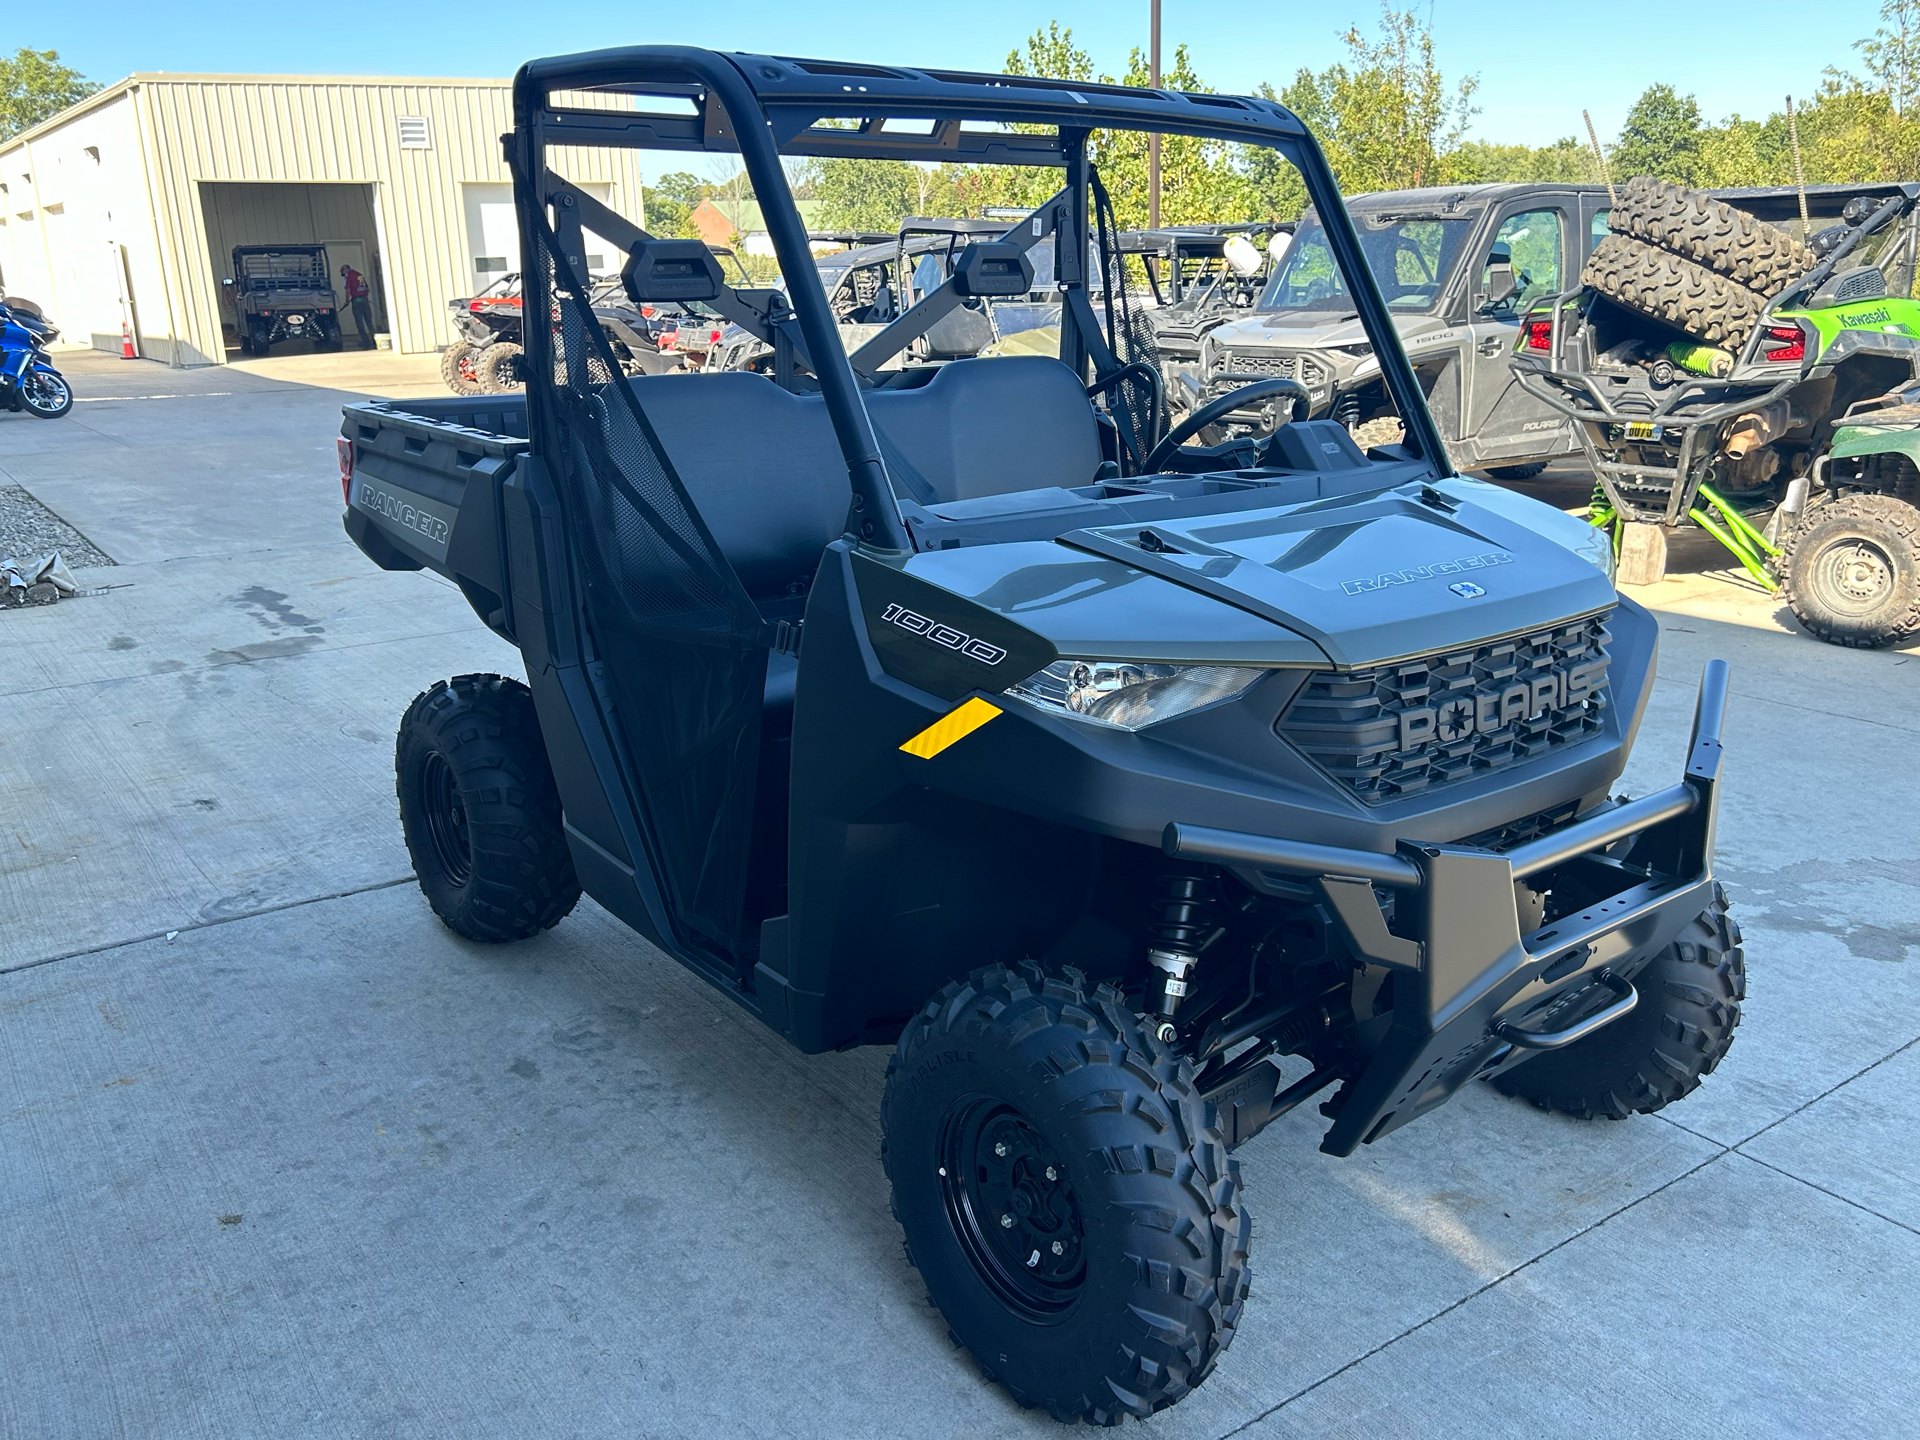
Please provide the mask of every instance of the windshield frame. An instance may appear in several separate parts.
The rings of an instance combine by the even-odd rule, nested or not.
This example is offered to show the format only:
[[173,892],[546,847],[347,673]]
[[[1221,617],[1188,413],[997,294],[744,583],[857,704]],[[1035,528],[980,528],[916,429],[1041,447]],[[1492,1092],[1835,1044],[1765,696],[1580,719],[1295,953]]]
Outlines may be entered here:
[[[549,169],[551,152],[580,146],[737,153],[756,195],[790,294],[792,310],[845,458],[862,522],[857,537],[885,549],[911,550],[862,391],[821,284],[783,160],[803,156],[923,160],[958,159],[1064,170],[1065,187],[1041,207],[1058,227],[1057,278],[1069,312],[1087,310],[1084,260],[1094,205],[1087,142],[1095,129],[1157,133],[1273,149],[1298,172],[1376,353],[1393,403],[1407,421],[1407,444],[1441,476],[1453,471],[1326,160],[1299,117],[1273,100],[1027,77],[809,60],[672,46],[641,46],[530,61],[514,77],[514,131],[507,141],[525,253],[539,253],[546,227],[589,217],[597,234],[604,209]],[[1089,326],[1072,317],[1063,325],[1061,359],[1085,381],[1091,356]],[[550,374],[542,327],[532,327],[531,371]],[[547,277],[536,272],[529,288],[533,314],[548,306]],[[1042,235],[1042,212],[1034,212],[1032,236]]]

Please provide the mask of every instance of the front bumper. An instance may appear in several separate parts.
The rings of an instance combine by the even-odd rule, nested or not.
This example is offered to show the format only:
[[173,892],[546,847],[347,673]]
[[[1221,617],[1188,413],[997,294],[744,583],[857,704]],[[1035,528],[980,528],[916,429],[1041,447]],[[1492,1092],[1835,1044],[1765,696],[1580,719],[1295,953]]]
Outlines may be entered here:
[[[1340,1098],[1321,1150],[1343,1157],[1440,1105],[1473,1078],[1492,1075],[1541,1049],[1560,1048],[1602,1028],[1635,1008],[1634,976],[1709,905],[1714,883],[1712,864],[1728,666],[1714,659],[1704,673],[1682,782],[1641,800],[1606,805],[1538,839],[1498,852],[1471,846],[1402,841],[1393,856],[1171,823],[1162,842],[1167,855],[1222,863],[1255,889],[1285,887],[1289,876],[1310,876],[1331,919],[1356,957],[1395,972],[1391,1025]],[[1581,911],[1522,934],[1518,884],[1548,889],[1556,877],[1595,898]],[[1554,1019],[1596,984],[1613,995],[1611,1004],[1572,1027],[1553,1029]],[[1407,895],[1414,924],[1390,928],[1376,888]]]

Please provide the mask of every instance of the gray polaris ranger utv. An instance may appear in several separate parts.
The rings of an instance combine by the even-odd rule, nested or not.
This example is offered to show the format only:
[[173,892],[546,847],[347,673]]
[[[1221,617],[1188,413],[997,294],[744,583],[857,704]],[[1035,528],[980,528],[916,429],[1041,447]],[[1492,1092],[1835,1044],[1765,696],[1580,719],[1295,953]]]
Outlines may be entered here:
[[[1167,1407],[1208,1376],[1236,1331],[1248,1290],[1251,1201],[1230,1151],[1313,1097],[1333,1156],[1382,1140],[1478,1079],[1573,1115],[1623,1117],[1685,1096],[1728,1048],[1743,989],[1742,952],[1711,867],[1726,669],[1707,668],[1684,774],[1654,795],[1611,799],[1653,683],[1656,623],[1609,583],[1605,537],[1543,505],[1452,473],[1323,158],[1297,118],[1270,101],[660,47],[537,60],[517,75],[511,156],[527,272],[526,395],[348,405],[340,443],[349,532],[379,565],[445,574],[524,659],[527,681],[472,674],[434,684],[408,708],[396,747],[401,820],[426,898],[462,936],[504,942],[553,926],[584,891],[801,1050],[895,1046],[882,1107],[885,1167],[913,1261],[956,1336],[1018,1401],[1098,1424]],[[1088,291],[1090,228],[1110,235],[1093,143],[1122,127],[1266,148],[1298,168],[1408,434],[1366,456],[1335,421],[1295,420],[1261,441],[1186,447],[1205,410],[1161,436],[1121,318]],[[938,160],[1038,200],[851,356],[842,344],[783,173],[783,156]],[[653,237],[556,172],[583,148],[740,152],[790,285],[786,293],[729,286],[703,244]],[[619,245],[632,301],[704,304],[766,339],[774,373],[622,377],[589,304],[582,229]],[[1036,252],[1050,255],[1061,311],[1059,353],[888,368],[887,361],[967,302],[1028,294]],[[1306,398],[1297,379],[1269,377],[1226,399]]]
[[[1527,479],[1553,460],[1577,454],[1578,442],[1568,420],[1515,385],[1507,363],[1527,304],[1565,288],[1606,230],[1607,190],[1601,186],[1531,183],[1474,185],[1367,194],[1346,202],[1363,252],[1413,365],[1433,420],[1455,464],[1506,479]],[[1314,414],[1339,418],[1364,446],[1397,436],[1403,427],[1374,344],[1362,326],[1360,308],[1340,278],[1317,207],[1301,223],[1291,248],[1260,294],[1254,311],[1212,331],[1200,357],[1206,398],[1215,398],[1261,375],[1291,376],[1308,385]],[[1228,430],[1263,434],[1271,423],[1271,408],[1242,410],[1229,418]]]

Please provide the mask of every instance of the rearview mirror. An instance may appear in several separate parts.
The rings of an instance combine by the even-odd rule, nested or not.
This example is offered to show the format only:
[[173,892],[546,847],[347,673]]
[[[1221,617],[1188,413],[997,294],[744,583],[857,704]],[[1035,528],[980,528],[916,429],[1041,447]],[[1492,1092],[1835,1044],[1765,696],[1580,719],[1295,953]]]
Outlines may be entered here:
[[955,293],[965,298],[988,297],[1017,297],[1025,295],[1031,287],[1033,274],[1031,262],[1018,245],[1004,240],[975,243],[961,253],[954,267],[953,286]]
[[716,298],[725,284],[719,266],[704,242],[694,239],[649,238],[635,243],[621,273],[624,289],[634,303],[665,301],[710,301]]

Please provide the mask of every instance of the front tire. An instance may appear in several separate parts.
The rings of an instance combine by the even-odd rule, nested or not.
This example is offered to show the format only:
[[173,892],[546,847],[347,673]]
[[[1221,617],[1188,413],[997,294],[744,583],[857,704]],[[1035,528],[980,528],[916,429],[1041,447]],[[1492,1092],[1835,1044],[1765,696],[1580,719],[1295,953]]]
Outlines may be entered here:
[[496,341],[483,349],[474,365],[475,377],[485,394],[515,393],[525,387],[521,346],[510,342]]
[[1853,494],[1819,505],[1791,537],[1783,566],[1783,592],[1791,610],[1811,634],[1826,642],[1849,647],[1872,648],[1898,644],[1920,631],[1920,510],[1889,494]]
[[73,408],[74,400],[71,388],[63,377],[43,371],[29,370],[21,379],[18,386],[21,407],[36,418],[51,419],[63,417]]
[[991,966],[947,987],[908,1022],[890,1066],[883,1107],[883,1159],[911,1259],[958,1340],[1024,1406],[1044,1406],[1056,1419],[1114,1425],[1125,1415],[1144,1418],[1180,1399],[1205,1379],[1233,1337],[1247,1295],[1249,1218],[1241,1203],[1239,1171],[1193,1081],[1193,1067],[1152,1036],[1112,986],[1093,986],[1074,969],[1054,974],[1025,962],[1017,967]]
[[1504,481],[1515,482],[1533,479],[1545,471],[1547,464],[1543,460],[1521,464],[1495,467],[1490,467],[1485,473],[1491,478]]
[[420,884],[433,909],[451,929],[472,940],[494,943],[526,938],[551,927],[572,910],[581,893],[562,826],[561,807],[529,689],[518,681],[481,673],[436,683],[412,702],[402,720],[396,744],[396,785],[405,840]]
[[1564,1049],[1542,1053],[1493,1079],[1499,1091],[1578,1118],[1624,1119],[1632,1113],[1650,1114],[1691,1093],[1729,1051],[1745,994],[1745,971],[1740,928],[1729,914],[1724,892],[1716,883],[1711,902],[1682,935],[1633,977],[1641,1000],[1626,1016]]

